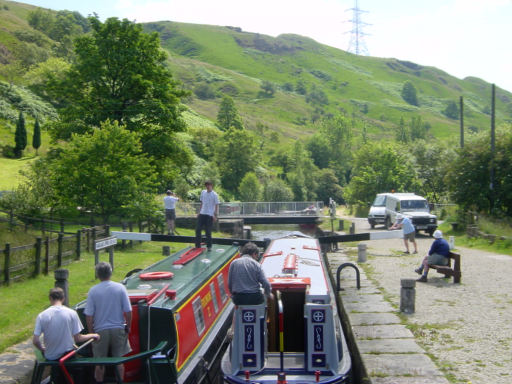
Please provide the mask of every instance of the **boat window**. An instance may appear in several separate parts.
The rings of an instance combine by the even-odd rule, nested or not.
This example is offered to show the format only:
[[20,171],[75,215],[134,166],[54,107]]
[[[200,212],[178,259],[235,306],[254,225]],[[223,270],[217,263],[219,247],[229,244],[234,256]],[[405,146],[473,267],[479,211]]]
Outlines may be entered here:
[[386,196],[377,196],[374,201],[372,205],[373,206],[378,207],[385,206],[386,204]]
[[217,278],[221,300],[222,303],[224,303],[228,297],[226,292],[224,283],[224,279],[222,274],[219,274]]
[[204,317],[203,310],[200,297],[197,297],[192,303],[194,314],[198,336],[199,334],[200,336],[205,329],[205,322]]
[[215,283],[212,281],[210,284],[210,289],[212,297],[212,300],[215,312],[216,314],[218,311],[218,307],[217,296],[215,287]]

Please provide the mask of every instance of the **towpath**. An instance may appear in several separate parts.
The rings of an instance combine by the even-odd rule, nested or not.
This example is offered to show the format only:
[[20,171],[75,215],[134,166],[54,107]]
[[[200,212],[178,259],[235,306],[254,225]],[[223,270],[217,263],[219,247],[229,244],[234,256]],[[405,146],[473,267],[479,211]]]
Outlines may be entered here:
[[[446,279],[434,271],[429,272],[429,283],[416,283],[416,312],[411,315],[402,316],[399,322],[411,330],[415,341],[427,354],[450,382],[469,384],[508,384],[512,382],[512,257],[468,248],[457,248],[457,238],[455,240],[456,251],[461,254],[462,284],[453,284],[453,279]],[[368,241],[368,261],[360,265],[370,282],[365,289],[367,293],[380,292],[385,305],[390,305],[391,309],[374,311],[394,315],[399,314],[401,278],[418,278],[414,271],[428,250],[433,239],[427,236],[420,235],[417,239],[419,250],[419,255],[403,255],[404,248],[402,239]],[[384,355],[370,351],[367,356],[373,365],[376,383],[439,383],[446,382],[443,378],[433,375],[428,382],[429,370],[418,371],[414,381],[415,373],[404,369],[410,356],[419,352],[404,338],[404,346],[397,362],[382,362]],[[357,261],[357,248],[343,247],[340,251],[332,254],[334,264],[347,258],[353,261]],[[353,325],[355,332],[359,332],[360,340],[378,338],[379,325],[369,329],[373,335],[364,335],[365,329]],[[355,287],[353,271],[347,270],[343,275],[342,287]],[[350,218],[356,223],[356,233],[369,232],[369,226],[366,220]],[[350,297],[351,288],[342,296],[350,312],[354,304],[354,296]],[[360,344],[364,354],[368,342],[364,341]],[[364,290],[356,301],[365,300]],[[423,367],[430,367],[427,361]],[[382,316],[375,312],[374,317]],[[386,229],[375,229],[380,232]]]

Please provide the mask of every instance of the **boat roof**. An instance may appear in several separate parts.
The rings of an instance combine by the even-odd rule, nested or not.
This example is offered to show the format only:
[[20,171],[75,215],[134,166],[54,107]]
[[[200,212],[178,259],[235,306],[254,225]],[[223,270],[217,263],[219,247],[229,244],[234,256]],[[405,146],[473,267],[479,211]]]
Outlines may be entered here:
[[[188,247],[173,254],[129,277],[124,280],[129,295],[132,301],[136,298],[150,300],[167,285],[166,291],[175,291],[175,298],[169,299],[164,292],[155,302],[153,306],[158,306],[172,309],[180,304],[198,290],[202,286],[207,283],[211,277],[235,256],[238,252],[238,246],[218,245],[212,245],[212,251],[208,252],[204,250],[194,255],[196,248]],[[155,280],[146,280],[141,278],[142,274],[160,272],[171,272],[174,277]]]
[[330,285],[326,276],[320,246],[316,238],[291,236],[289,237],[273,240],[266,251],[261,262],[264,273],[271,283],[273,288],[286,287],[293,289],[294,285],[299,286],[309,281],[308,294],[312,299],[315,296],[322,297],[329,296],[329,289]]

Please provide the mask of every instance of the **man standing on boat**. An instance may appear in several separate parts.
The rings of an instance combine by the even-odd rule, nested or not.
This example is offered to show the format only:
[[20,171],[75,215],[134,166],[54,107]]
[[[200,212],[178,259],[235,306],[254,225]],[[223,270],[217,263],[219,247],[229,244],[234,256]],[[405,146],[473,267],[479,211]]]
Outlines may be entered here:
[[200,199],[201,202],[200,211],[197,217],[196,232],[195,247],[200,249],[201,241],[201,234],[203,226],[205,228],[206,242],[208,251],[211,251],[212,246],[211,231],[212,233],[213,222],[217,220],[218,214],[219,201],[217,193],[213,189],[213,185],[211,181],[205,181],[205,187],[206,189],[201,192]]
[[[74,343],[81,343],[93,339],[99,340],[100,336],[95,333],[85,334],[81,334],[83,327],[77,313],[73,310],[63,305],[64,299],[64,291],[60,288],[52,288],[49,293],[49,298],[51,306],[42,312],[37,316],[35,328],[32,341],[35,347],[41,351],[46,359],[51,360],[57,360],[74,349]],[[54,366],[51,373],[52,382],[58,384],[67,382],[61,372],[60,367]],[[44,346],[40,339],[41,334],[44,334]]]
[[231,263],[228,276],[228,287],[231,293],[232,302],[236,305],[257,305],[264,302],[264,297],[261,290],[261,286],[270,300],[274,297],[271,292],[271,286],[257,260],[259,255],[258,247],[254,243],[250,242],[243,246],[241,251],[242,256]]
[[176,203],[179,199],[171,190],[167,190],[166,196],[164,197],[165,215],[167,224],[168,234],[170,235],[174,235],[174,231],[175,225],[176,215],[175,211]]
[[[119,283],[111,281],[112,269],[110,264],[106,262],[101,262],[96,265],[96,274],[101,282],[90,289],[87,298],[85,313],[88,330],[97,332],[101,338],[99,342],[93,344],[93,354],[95,358],[107,357],[110,348],[112,357],[118,357],[123,356],[131,351],[128,339],[128,334],[131,327],[132,317],[132,310],[129,298],[125,286]],[[96,366],[95,371],[95,379],[97,383],[103,383],[105,368],[104,366]],[[117,368],[121,378],[124,376],[124,366],[120,364]]]

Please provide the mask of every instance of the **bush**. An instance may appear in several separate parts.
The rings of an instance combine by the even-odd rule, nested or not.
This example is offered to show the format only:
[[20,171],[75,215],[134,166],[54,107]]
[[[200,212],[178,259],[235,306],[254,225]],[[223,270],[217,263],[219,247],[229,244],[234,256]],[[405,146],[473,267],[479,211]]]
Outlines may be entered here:
[[204,83],[197,85],[194,89],[194,93],[199,99],[203,100],[212,99],[216,97],[216,95],[215,91],[210,85],[206,83]]
[[17,158],[14,147],[9,145],[4,145],[1,150],[2,155],[3,157],[12,159]]

